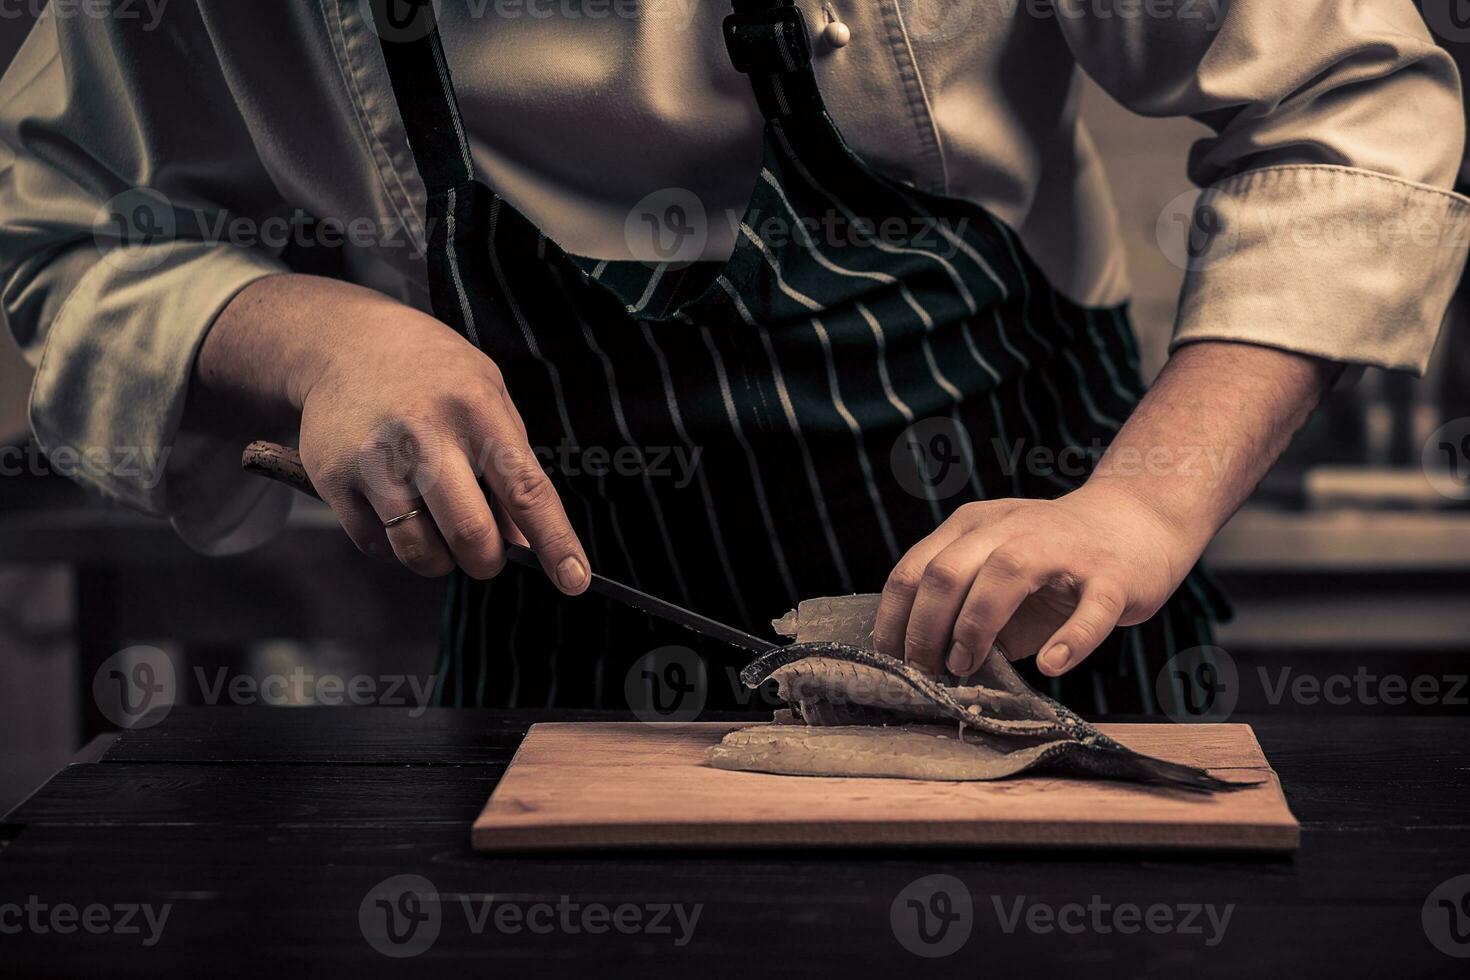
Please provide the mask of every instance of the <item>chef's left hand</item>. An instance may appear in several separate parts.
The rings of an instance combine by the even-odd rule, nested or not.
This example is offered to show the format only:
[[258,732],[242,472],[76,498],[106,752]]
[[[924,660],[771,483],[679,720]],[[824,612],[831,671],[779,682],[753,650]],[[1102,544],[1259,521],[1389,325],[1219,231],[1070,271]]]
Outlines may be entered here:
[[1131,490],[1095,481],[1058,500],[1007,499],[966,504],[904,556],[886,582],[875,630],[878,649],[933,674],[946,669],[961,677],[976,672],[997,640],[1011,660],[1038,654],[1041,672],[1056,677],[1088,657],[1116,626],[1141,624],[1159,610],[1198,559],[1204,543],[1171,527],[1170,521]]

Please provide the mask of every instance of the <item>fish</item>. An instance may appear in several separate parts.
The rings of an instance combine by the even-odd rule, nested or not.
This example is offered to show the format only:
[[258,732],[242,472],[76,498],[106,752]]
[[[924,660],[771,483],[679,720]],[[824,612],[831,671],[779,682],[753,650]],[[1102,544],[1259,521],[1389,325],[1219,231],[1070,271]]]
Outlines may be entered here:
[[808,600],[773,625],[796,642],[760,656],[741,671],[741,682],[751,690],[773,681],[785,709],[777,713],[776,723],[733,731],[711,750],[709,762],[716,767],[807,775],[843,775],[952,780],[992,780],[1038,769],[1074,775],[1166,785],[1199,792],[1222,792],[1252,784],[1223,780],[1199,768],[1156,758],[1123,746],[1060,703],[1032,690],[997,647],[972,678],[934,677],[907,663],[877,652],[872,636],[879,596],[859,595]]

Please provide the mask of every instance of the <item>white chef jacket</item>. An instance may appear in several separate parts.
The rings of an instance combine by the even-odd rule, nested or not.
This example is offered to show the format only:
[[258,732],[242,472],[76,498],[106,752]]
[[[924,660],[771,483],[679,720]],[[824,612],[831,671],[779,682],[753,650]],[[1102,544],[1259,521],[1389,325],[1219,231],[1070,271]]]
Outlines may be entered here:
[[[836,124],[858,153],[884,174],[928,191],[971,200],[1010,224],[1056,287],[1083,304],[1121,303],[1129,292],[1106,176],[1077,110],[1080,70],[1140,114],[1195,117],[1213,131],[1192,150],[1188,173],[1205,191],[1195,230],[1211,248],[1176,258],[1188,266],[1174,343],[1211,339],[1256,343],[1349,363],[1423,371],[1465,259],[1468,200],[1450,191],[1465,137],[1457,71],[1407,0],[798,0],[816,35],[816,74]],[[288,494],[238,474],[238,447],[178,432],[193,361],[216,314],[248,283],[281,271],[291,215],[338,221],[348,278],[425,308],[424,199],[364,0],[186,0],[118,5],[106,16],[78,0],[53,0],[0,85],[0,313],[37,368],[29,409],[35,436],[45,448],[134,447],[169,460],[164,474],[123,467],[82,467],[81,478],[133,505],[168,517],[198,547],[224,551],[258,542],[283,520]],[[705,256],[729,254],[734,232],[722,216],[742,211],[760,166],[762,122],[746,78],[731,67],[721,39],[722,0],[441,0],[443,33],[481,175],[571,253],[607,258],[634,257],[629,215],[673,192],[698,201],[708,217]],[[117,250],[109,222],[141,201],[162,201],[192,217],[150,243]],[[850,28],[851,42],[840,48],[820,36],[834,19]]]

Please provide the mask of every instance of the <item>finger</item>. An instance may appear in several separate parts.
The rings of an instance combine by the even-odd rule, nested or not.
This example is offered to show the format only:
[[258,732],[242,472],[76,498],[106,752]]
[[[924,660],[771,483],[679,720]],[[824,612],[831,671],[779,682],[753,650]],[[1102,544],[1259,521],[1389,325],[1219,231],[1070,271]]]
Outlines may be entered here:
[[386,560],[394,558],[394,554],[381,523],[365,497],[357,493],[343,493],[326,500],[342,527],[358,550],[370,557]]
[[425,503],[456,564],[474,579],[492,579],[505,565],[505,553],[502,538],[488,500],[467,458],[459,453],[447,453],[444,463],[432,480],[427,480],[419,489]]
[[984,664],[998,637],[1021,605],[1033,592],[1038,578],[1046,572],[1040,566],[1032,567],[1028,564],[1036,559],[1019,556],[1025,549],[1013,543],[992,550],[977,573],[955,621],[954,635],[948,658],[949,670],[959,676],[972,675]]
[[[531,546],[524,534],[515,524],[514,520],[506,514],[504,506],[491,496],[491,506],[504,541],[528,548]],[[523,439],[529,443],[529,433],[519,412],[507,393],[501,388],[501,402],[507,414],[515,424]]]
[[1117,625],[1125,609],[1122,589],[1109,581],[1093,579],[1084,585],[1078,605],[1072,614],[1043,647],[1038,659],[1038,666],[1042,673],[1051,676],[1058,676],[1073,668],[1093,652]]
[[924,571],[932,558],[964,533],[964,529],[952,520],[946,522],[911,548],[896,565],[885,583],[874,625],[875,647],[879,652],[898,659],[904,659],[907,627],[912,607],[917,596]]
[[904,659],[930,673],[939,673],[945,669],[945,658],[959,613],[978,571],[995,545],[994,539],[984,534],[974,533],[959,537],[931,558],[922,575],[905,631]]
[[584,550],[570,522],[554,487],[524,437],[509,418],[502,414],[484,421],[485,435],[492,449],[490,465],[485,468],[485,479],[506,515],[524,534],[530,546],[536,553],[548,577],[566,594],[581,594],[590,583],[590,566]]
[[426,577],[443,577],[454,568],[455,562],[423,501],[409,497],[406,493],[388,495],[370,488],[367,492],[367,499],[381,524],[395,520],[416,510],[421,512],[385,529],[387,540],[400,563],[416,574]]

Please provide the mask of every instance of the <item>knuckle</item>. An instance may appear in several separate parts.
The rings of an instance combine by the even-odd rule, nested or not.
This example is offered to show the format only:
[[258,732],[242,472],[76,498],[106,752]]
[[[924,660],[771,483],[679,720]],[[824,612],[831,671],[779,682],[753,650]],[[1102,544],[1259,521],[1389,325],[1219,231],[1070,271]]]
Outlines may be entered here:
[[435,390],[409,400],[401,406],[397,413],[397,424],[404,432],[423,437],[443,429],[447,416],[460,401],[461,396],[458,390]]
[[493,522],[486,516],[472,515],[453,521],[445,531],[446,541],[457,553],[461,551],[477,553],[492,545],[495,540],[496,534]]
[[1007,547],[1001,547],[992,552],[985,564],[985,570],[988,577],[1004,580],[1013,580],[1021,578],[1025,575],[1028,567],[1026,559],[1014,549]]
[[991,525],[1003,520],[1015,511],[1016,502],[1008,499],[973,501],[956,508],[955,515],[971,528],[986,525]]
[[957,508],[953,517],[959,521],[961,527],[972,529],[979,527],[986,523],[991,515],[992,507],[985,502],[976,501],[964,504]]
[[500,394],[505,391],[504,378],[503,374],[497,365],[488,358],[484,358],[482,366],[483,381],[491,393]]
[[930,562],[923,573],[922,582],[925,587],[948,593],[967,587],[973,575],[973,569],[965,562],[940,557]]
[[313,483],[322,499],[335,509],[350,506],[352,493],[357,481],[357,468],[353,460],[340,453],[333,453],[314,465],[308,465],[308,471]]
[[506,482],[506,505],[517,511],[531,511],[538,510],[546,506],[554,496],[554,491],[548,479],[538,471],[527,468],[523,468],[510,476]]
[[912,562],[905,561],[899,563],[890,574],[885,584],[884,591],[898,599],[910,599],[917,593],[922,577],[922,570]]

